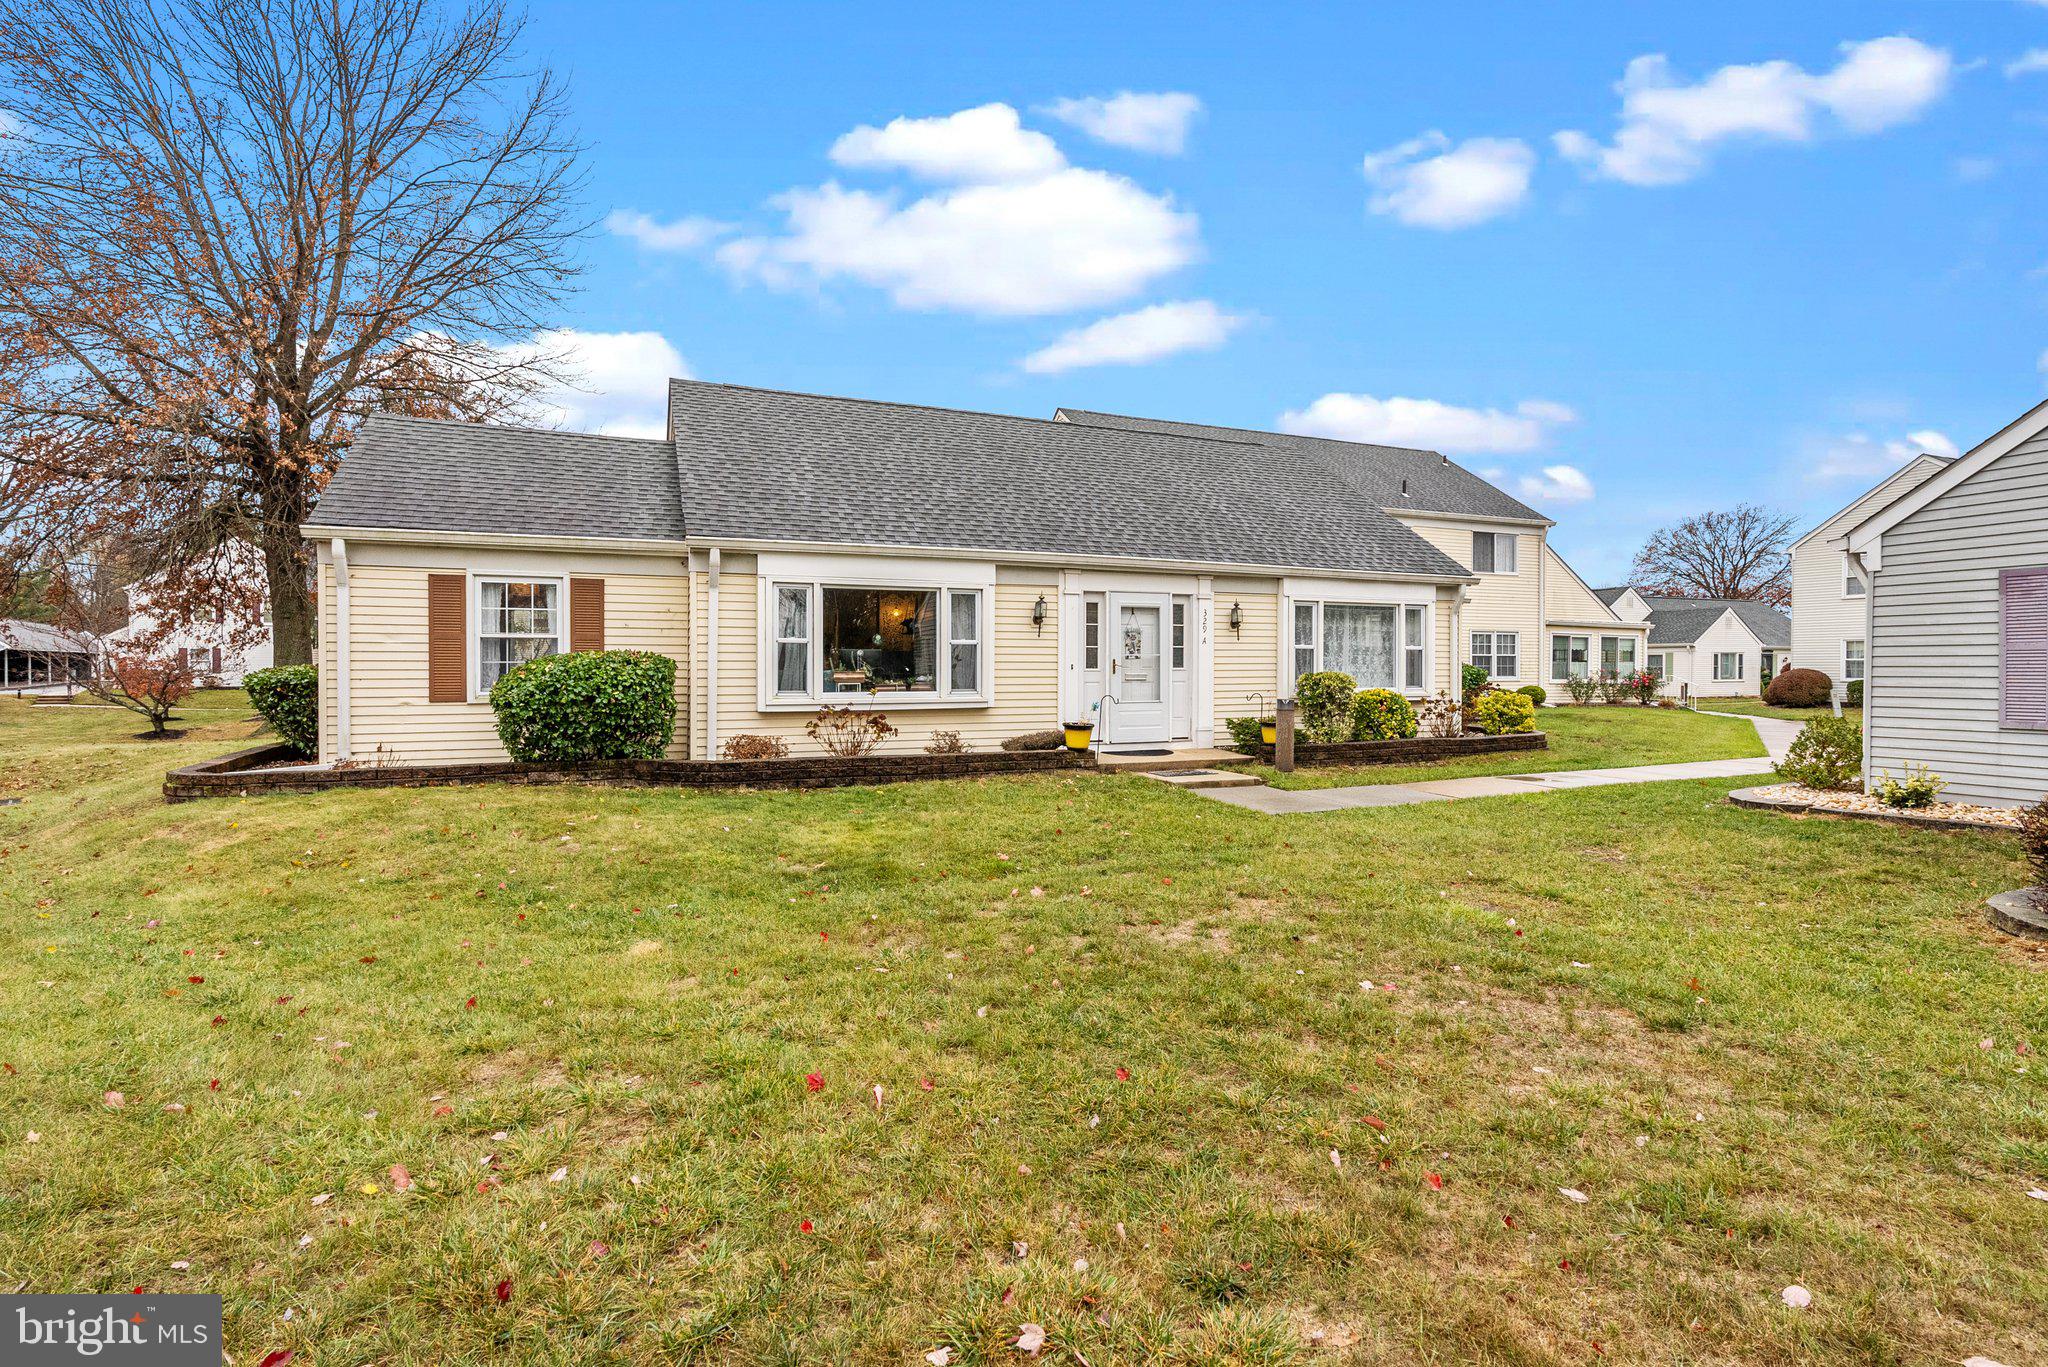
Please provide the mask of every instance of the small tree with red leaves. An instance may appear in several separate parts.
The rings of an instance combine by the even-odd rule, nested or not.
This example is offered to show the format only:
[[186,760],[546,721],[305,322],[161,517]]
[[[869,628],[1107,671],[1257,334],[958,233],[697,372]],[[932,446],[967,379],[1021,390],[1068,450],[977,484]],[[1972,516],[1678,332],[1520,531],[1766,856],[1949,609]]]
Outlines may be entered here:
[[149,738],[169,738],[166,723],[172,719],[172,711],[194,691],[195,679],[190,665],[173,655],[109,648],[98,656],[83,689],[96,699],[132,710],[149,721]]

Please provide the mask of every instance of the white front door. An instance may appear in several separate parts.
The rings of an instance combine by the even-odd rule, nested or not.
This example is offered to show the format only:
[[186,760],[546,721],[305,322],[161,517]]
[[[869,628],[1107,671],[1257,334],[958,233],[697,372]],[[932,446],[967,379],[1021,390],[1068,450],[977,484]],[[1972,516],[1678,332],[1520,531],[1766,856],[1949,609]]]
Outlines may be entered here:
[[1159,743],[1171,736],[1171,693],[1166,648],[1171,599],[1170,594],[1109,593],[1108,678],[1105,744]]

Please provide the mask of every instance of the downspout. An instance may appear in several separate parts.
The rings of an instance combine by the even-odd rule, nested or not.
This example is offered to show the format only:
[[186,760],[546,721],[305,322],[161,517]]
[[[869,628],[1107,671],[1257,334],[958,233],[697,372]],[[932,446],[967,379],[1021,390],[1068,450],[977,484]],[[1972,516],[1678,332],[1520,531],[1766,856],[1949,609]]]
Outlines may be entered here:
[[717,717],[720,602],[721,554],[718,547],[708,549],[707,645],[706,650],[706,758],[715,758],[718,752]]
[[330,540],[330,554],[333,562],[336,590],[335,666],[336,678],[336,759],[341,762],[351,757],[351,656],[350,647],[351,625],[349,570],[344,539],[337,537]]
[[1870,781],[1872,758],[1872,729],[1869,724],[1874,710],[1876,655],[1873,632],[1875,601],[1878,589],[1878,567],[1881,562],[1881,541],[1872,554],[1852,551],[1850,557],[1865,582],[1865,631],[1864,720],[1861,728],[1862,738],[1861,768],[1866,792]]

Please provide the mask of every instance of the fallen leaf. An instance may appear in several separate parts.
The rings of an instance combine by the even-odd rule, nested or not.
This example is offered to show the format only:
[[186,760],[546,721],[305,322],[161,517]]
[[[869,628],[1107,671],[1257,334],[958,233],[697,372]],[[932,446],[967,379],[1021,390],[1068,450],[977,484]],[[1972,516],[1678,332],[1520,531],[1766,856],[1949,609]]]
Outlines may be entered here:
[[1338,1150],[1333,1148],[1329,1152],[1329,1158],[1335,1168],[1341,1171],[1342,1167],[1342,1158],[1341,1154]]
[[1812,1304],[1812,1297],[1809,1289],[1797,1284],[1793,1284],[1785,1287],[1780,1293],[1780,1297],[1784,1304],[1790,1308],[1804,1310]]
[[800,1232],[808,1234],[814,1232],[814,1225],[812,1219],[806,1218],[800,1221],[799,1228]]
[[569,1170],[566,1165],[559,1168],[549,1175],[547,1180],[551,1183],[558,1183],[564,1181],[568,1175]]
[[1582,1204],[1587,1202],[1591,1199],[1583,1192],[1572,1188],[1561,1187],[1557,1189],[1560,1195],[1571,1202]]
[[311,1198],[311,1205],[318,1207],[328,1203],[332,1198],[333,1193],[320,1193]]
[[950,1367],[952,1360],[952,1349],[947,1346],[941,1346],[924,1355],[925,1361],[933,1367]]
[[1432,1190],[1441,1190],[1443,1186],[1443,1177],[1435,1171],[1430,1171],[1425,1174],[1425,1180]]
[[505,1279],[497,1283],[494,1290],[494,1294],[497,1301],[502,1304],[509,1302],[512,1292],[512,1283],[510,1279]]
[[1131,1075],[1127,1068],[1120,1066],[1115,1069],[1114,1075],[1117,1081],[1128,1081]]
[[257,1367],[283,1367],[292,1360],[295,1354],[294,1350],[285,1349],[274,1351],[264,1357]]
[[1020,1326],[1020,1333],[1014,1344],[1017,1350],[1029,1356],[1037,1356],[1043,1348],[1046,1338],[1046,1331],[1041,1325],[1034,1323],[1025,1323]]
[[117,1110],[125,1107],[126,1101],[125,1096],[119,1091],[109,1090],[103,1094],[103,1102],[108,1108]]
[[412,1189],[414,1184],[407,1168],[401,1164],[395,1164],[390,1167],[388,1174],[393,1190],[402,1192]]
[[1384,1132],[1387,1124],[1375,1115],[1368,1115],[1362,1118],[1363,1123],[1378,1131]]
[[814,1093],[824,1090],[825,1083],[821,1074],[813,1072],[805,1075],[805,1084],[808,1091]]

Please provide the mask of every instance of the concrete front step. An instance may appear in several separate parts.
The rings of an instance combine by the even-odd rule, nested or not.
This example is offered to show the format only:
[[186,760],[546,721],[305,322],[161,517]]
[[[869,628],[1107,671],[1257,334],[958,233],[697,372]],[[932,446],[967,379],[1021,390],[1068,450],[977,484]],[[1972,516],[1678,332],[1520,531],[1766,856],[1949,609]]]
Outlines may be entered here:
[[1103,772],[1153,774],[1193,770],[1206,770],[1251,763],[1251,757],[1238,751],[1213,748],[1184,747],[1173,749],[1165,754],[1145,755],[1104,750],[1096,752],[1098,765]]
[[1195,790],[1262,786],[1262,781],[1253,775],[1217,769],[1183,769],[1168,771],[1146,771],[1143,776],[1178,788]]

